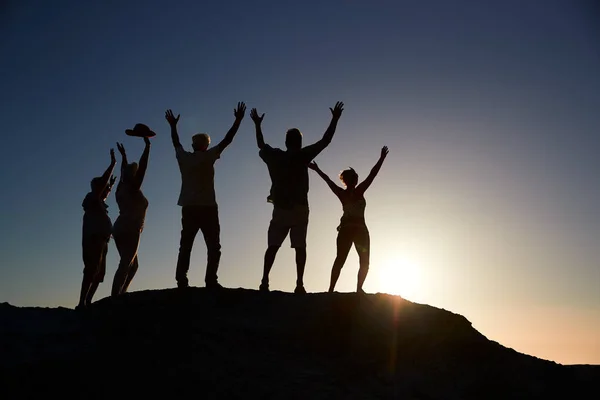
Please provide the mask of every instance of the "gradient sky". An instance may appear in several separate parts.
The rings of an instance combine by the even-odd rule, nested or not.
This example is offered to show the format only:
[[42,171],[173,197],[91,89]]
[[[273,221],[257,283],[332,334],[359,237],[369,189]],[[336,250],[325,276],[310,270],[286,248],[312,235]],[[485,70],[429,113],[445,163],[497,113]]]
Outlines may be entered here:
[[[139,252],[140,268],[130,290],[175,287],[174,275],[181,225],[177,200],[181,181],[164,113],[168,107],[181,114],[179,130],[182,143],[189,150],[193,132],[208,132],[216,144],[232,124],[235,102],[246,101],[248,110],[237,137],[216,164],[216,193],[220,208],[223,254],[218,275],[226,287],[258,288],[272,207],[266,201],[270,183],[266,166],[259,157],[249,111],[253,106],[266,113],[263,129],[267,143],[283,148],[285,129],[299,127],[307,144],[320,139],[330,120],[330,108],[340,99],[346,106],[332,144],[315,160],[333,179],[342,168],[353,166],[364,179],[385,144],[391,151],[367,196],[366,216],[372,239],[371,268],[365,287],[367,292],[388,292],[464,315],[486,337],[525,353],[562,363],[600,363],[600,157],[600,58],[598,12],[592,1],[270,1],[241,2],[149,1],[15,1],[2,2],[0,20],[1,129],[3,142],[1,163],[0,300],[21,306],[75,307],[83,270],[81,255],[82,202],[92,177],[100,175],[109,164],[109,149],[121,140],[132,160],[140,157],[144,141],[124,135],[124,130],[142,121],[156,131],[143,190],[150,203]],[[305,278],[307,290],[317,292],[327,290],[341,205],[320,178],[311,171],[307,270]],[[292,291],[296,281],[293,253],[287,240],[279,253],[271,275],[271,289]],[[206,252],[200,235],[192,253],[190,284],[203,287]],[[359,262],[353,249],[338,284],[338,291],[353,291]],[[96,300],[108,295],[119,257],[111,240],[105,283],[99,287]],[[119,214],[113,194],[107,201],[112,220]]]

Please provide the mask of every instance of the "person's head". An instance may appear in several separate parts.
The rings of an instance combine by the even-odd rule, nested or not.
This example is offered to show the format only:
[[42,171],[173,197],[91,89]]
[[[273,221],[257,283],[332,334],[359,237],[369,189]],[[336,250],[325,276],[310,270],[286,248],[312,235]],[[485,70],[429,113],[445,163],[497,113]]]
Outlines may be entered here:
[[199,133],[192,136],[192,148],[196,151],[206,151],[210,143],[210,137],[208,134],[204,133]]
[[128,182],[132,180],[135,176],[138,170],[138,164],[135,162],[126,165],[124,169],[123,182]]
[[94,193],[98,193],[102,191],[100,198],[104,201],[108,196],[110,194],[111,188],[107,184],[103,189],[102,184],[102,178],[100,177],[96,177],[92,179],[90,183],[92,192]]
[[300,150],[302,147],[302,133],[296,128],[292,128],[287,131],[286,134],[285,144],[287,149],[290,150]]
[[339,177],[342,182],[347,188],[351,188],[351,189],[355,188],[358,183],[358,175],[353,168],[349,167],[349,168],[344,170],[340,173]]

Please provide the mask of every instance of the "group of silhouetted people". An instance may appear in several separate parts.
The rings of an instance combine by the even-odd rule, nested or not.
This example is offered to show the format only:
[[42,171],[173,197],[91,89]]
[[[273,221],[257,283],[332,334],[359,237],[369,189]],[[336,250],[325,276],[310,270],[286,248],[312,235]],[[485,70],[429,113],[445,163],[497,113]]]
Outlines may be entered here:
[[[370,239],[364,216],[366,204],[364,194],[379,171],[388,153],[387,147],[382,147],[380,158],[364,181],[359,183],[357,173],[351,168],[342,171],[339,176],[345,188],[336,185],[313,161],[331,142],[343,110],[343,102],[337,102],[334,108],[330,108],[332,119],[322,138],[314,144],[302,148],[302,133],[296,128],[287,130],[285,142],[286,150],[271,147],[264,141],[261,126],[264,116],[252,109],[250,115],[255,125],[257,143],[260,157],[267,165],[271,181],[271,190],[266,200],[274,205],[268,232],[268,246],[264,256],[264,269],[259,291],[269,292],[269,275],[279,248],[288,235],[296,254],[297,278],[294,294],[306,294],[303,279],[306,260],[306,240],[309,215],[308,193],[309,189],[308,168],[314,170],[325,181],[342,204],[343,214],[338,227],[337,252],[331,273],[329,292],[333,291],[352,244],[358,252],[360,268],[358,273],[357,292],[364,293],[362,288],[369,268]],[[126,292],[138,269],[137,253],[146,213],[148,202],[141,189],[147,167],[151,145],[149,138],[157,135],[145,124],[136,124],[134,128],[125,130],[128,135],[144,138],[145,147],[138,163],[129,163],[124,146],[118,142],[117,147],[122,157],[121,172],[115,195],[120,214],[113,224],[108,214],[105,201],[111,192],[116,180],[112,173],[116,164],[114,150],[110,149],[111,163],[102,176],[91,179],[91,190],[86,196],[82,205],[84,209],[82,242],[84,270],[79,303],[76,309],[83,309],[90,303],[105,275],[108,244],[112,235],[121,258],[113,280],[111,296],[115,297]],[[178,288],[187,288],[189,284],[187,276],[193,244],[198,231],[202,232],[207,247],[206,288],[221,288],[217,274],[221,255],[219,215],[214,186],[214,164],[233,140],[245,115],[246,105],[241,101],[234,110],[235,121],[221,142],[210,148],[211,137],[203,132],[192,136],[192,152],[186,151],[180,142],[177,126],[180,116],[175,117],[171,110],[166,110],[165,117],[171,128],[171,136],[182,180],[178,203],[182,210],[182,228],[175,276]]]

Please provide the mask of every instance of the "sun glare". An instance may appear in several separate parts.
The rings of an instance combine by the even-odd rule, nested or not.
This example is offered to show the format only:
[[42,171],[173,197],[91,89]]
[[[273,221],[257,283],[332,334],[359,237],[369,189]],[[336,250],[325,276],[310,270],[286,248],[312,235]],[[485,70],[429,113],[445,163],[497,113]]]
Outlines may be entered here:
[[379,286],[378,291],[386,293],[400,296],[409,300],[413,300],[420,295],[421,276],[421,272],[418,266],[414,263],[407,260],[395,258],[387,261],[381,266],[378,272],[379,280]]

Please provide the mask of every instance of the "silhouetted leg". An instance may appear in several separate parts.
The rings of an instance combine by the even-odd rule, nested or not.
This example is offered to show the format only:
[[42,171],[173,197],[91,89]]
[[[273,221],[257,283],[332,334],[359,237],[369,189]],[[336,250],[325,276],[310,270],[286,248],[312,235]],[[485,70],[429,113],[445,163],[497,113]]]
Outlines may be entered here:
[[263,275],[261,283],[268,288],[269,280],[269,275],[275,260],[278,251],[280,246],[269,246],[266,251],[264,257],[264,262]]
[[304,285],[303,278],[305,270],[306,258],[306,240],[308,224],[309,211],[307,206],[296,206],[293,210],[291,216],[293,223],[290,229],[290,237],[291,247],[295,249],[296,256],[297,278],[296,287],[293,293],[300,294],[305,294],[306,292]]
[[188,282],[187,275],[189,268],[191,253],[195,237],[200,227],[196,210],[193,206],[182,206],[182,227],[179,251],[176,270],[176,278],[179,287],[188,287]]
[[370,249],[370,237],[368,229],[365,227],[356,232],[354,239],[354,245],[359,257],[359,269],[357,283],[357,293],[364,293],[362,287],[364,283],[369,269]]
[[90,305],[100,283],[103,282],[105,274],[106,268],[106,258],[108,250],[108,241],[105,241],[103,247],[101,255],[100,267],[95,275],[86,300],[86,304]]
[[136,255],[133,261],[127,274],[127,276],[124,284],[122,288],[120,293],[126,293],[139,267],[138,256]]
[[341,272],[341,270],[346,260],[352,245],[353,234],[353,230],[351,228],[347,228],[341,227],[338,233],[336,241],[337,249],[337,254],[332,268],[330,284],[328,292],[333,292],[336,284]]
[[296,287],[304,287],[303,281],[303,277],[305,269],[306,259],[307,255],[306,248],[296,248],[295,251],[296,255],[295,259],[297,268],[297,278]]
[[201,220],[200,228],[201,228],[207,248],[207,264],[205,276],[205,282],[207,287],[214,286],[218,283],[218,278],[217,273],[221,256],[220,233],[220,226],[217,207],[207,207]]
[[84,236],[82,242],[82,247],[84,266],[83,277],[78,307],[85,307],[87,304],[87,300],[95,277],[99,269],[105,240],[102,237],[93,235]]
[[127,276],[131,268],[136,257],[139,244],[140,231],[134,227],[129,225],[129,222],[117,219],[114,225],[114,230],[113,235],[118,252],[120,256],[120,261],[113,280],[111,295],[113,297],[117,296],[121,293],[127,279]]

